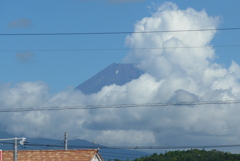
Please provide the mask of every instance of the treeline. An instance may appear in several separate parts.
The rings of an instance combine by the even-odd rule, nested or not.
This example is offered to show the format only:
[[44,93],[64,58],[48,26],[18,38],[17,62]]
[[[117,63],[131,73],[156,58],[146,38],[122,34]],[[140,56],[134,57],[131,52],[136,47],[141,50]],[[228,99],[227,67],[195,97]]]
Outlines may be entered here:
[[[233,154],[229,152],[225,152],[214,150],[208,151],[204,150],[192,149],[193,150],[179,151],[173,151],[165,152],[165,154],[161,153],[161,154],[154,153],[150,156],[147,156],[135,159],[133,161],[240,161],[240,154]],[[131,161],[133,160],[128,160],[130,159],[124,160],[114,159],[114,161]],[[107,160],[110,161],[112,160]]]
[[150,156],[143,157],[133,160],[136,161],[240,161],[240,154],[232,154],[228,152],[224,152],[215,150],[207,151],[203,149],[204,150],[192,149],[194,150],[178,151],[171,151],[167,152],[164,154],[159,154],[155,153]]

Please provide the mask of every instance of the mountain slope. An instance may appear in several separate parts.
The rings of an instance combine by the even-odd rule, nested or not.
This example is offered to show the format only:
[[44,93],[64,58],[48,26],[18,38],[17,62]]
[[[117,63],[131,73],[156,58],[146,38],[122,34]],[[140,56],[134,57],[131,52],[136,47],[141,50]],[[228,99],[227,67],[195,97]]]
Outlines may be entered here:
[[132,64],[119,64],[113,63],[89,79],[78,86],[77,85],[76,89],[80,90],[85,94],[90,94],[99,92],[104,86],[107,86],[112,84],[121,85],[131,81],[131,80],[139,78],[142,73],[143,75],[143,72],[141,71]]

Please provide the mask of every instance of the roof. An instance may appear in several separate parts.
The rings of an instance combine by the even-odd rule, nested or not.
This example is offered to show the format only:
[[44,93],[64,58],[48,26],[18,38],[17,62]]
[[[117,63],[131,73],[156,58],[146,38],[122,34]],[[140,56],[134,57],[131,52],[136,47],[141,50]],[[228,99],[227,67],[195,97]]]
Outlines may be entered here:
[[[103,161],[103,160],[98,152],[98,150],[94,149],[79,149],[75,150],[19,150],[18,153],[18,161],[90,161],[94,160],[98,161]],[[3,161],[12,161],[13,159],[13,151],[3,151]]]

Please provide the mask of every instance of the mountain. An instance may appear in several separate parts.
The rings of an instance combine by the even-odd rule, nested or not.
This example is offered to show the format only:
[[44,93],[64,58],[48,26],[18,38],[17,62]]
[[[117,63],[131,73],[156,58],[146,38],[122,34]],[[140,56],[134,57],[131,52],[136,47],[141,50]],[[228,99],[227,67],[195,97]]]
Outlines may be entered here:
[[134,64],[120,64],[113,63],[95,75],[78,86],[77,85],[76,89],[80,90],[85,94],[90,94],[99,92],[104,86],[107,86],[112,84],[121,85],[131,81],[131,80],[139,78],[143,73],[142,71],[137,68],[136,67]]
[[[139,158],[143,156],[147,156],[151,154],[137,150],[130,150],[124,149],[110,148],[106,146],[102,145],[94,144],[91,142],[84,140],[78,139],[74,139],[76,140],[68,140],[68,149],[98,149],[99,147],[99,151],[104,160],[108,161],[109,160],[119,159],[120,160],[128,160],[126,159],[132,160],[136,158]],[[18,144],[18,150],[43,150],[60,149],[64,149],[64,141],[62,140],[43,138],[26,138],[26,141],[24,145],[22,145]],[[11,141],[0,141],[0,149],[3,150],[13,150],[13,146],[14,140],[9,140]],[[16,136],[14,136],[2,131],[0,131],[0,139],[14,138]]]

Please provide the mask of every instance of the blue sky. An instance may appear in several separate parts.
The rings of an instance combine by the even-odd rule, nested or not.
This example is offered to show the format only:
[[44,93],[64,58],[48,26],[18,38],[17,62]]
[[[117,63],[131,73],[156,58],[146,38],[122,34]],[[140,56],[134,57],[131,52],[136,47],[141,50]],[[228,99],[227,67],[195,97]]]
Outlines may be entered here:
[[[1,83],[14,83],[29,81],[42,81],[48,84],[50,91],[54,93],[71,87],[75,87],[112,63],[120,63],[129,51],[67,51],[29,51],[32,50],[55,50],[98,49],[125,48],[125,39],[127,35],[124,34],[120,35],[85,35],[63,36],[0,36],[1,42],[0,46],[1,50],[25,50],[28,52],[20,51],[0,51],[0,72],[2,76]],[[154,10],[154,5],[160,5],[165,1],[126,1],[122,2],[89,0],[84,1],[80,0],[40,1],[29,1],[31,0],[15,1],[0,1],[0,16],[1,20],[0,25],[1,34],[12,33],[54,33],[89,32],[104,32],[133,31],[135,23],[145,17],[149,17]],[[240,2],[237,0],[225,1],[219,1],[215,0],[207,1],[174,0],[173,2],[177,4],[180,9],[193,8],[198,11],[204,9],[211,16],[220,16],[221,21],[218,28],[232,28],[240,26],[239,16],[240,14]],[[218,57],[215,61],[225,66],[229,66],[232,60],[240,62],[239,55],[239,47],[229,47],[227,48],[216,48],[216,52]],[[240,45],[239,30],[233,31],[219,31],[215,36],[211,44],[214,45]]]
[[[125,34],[71,35],[8,36],[3,34],[65,33],[88,33],[150,31],[165,30],[163,31],[226,28],[239,28],[240,0],[222,1],[213,0],[205,1],[176,0],[171,2],[157,1],[117,0],[84,0],[32,1],[28,0],[16,1],[9,0],[0,2],[0,62],[1,81],[0,86],[0,107],[10,109],[17,108],[77,106],[81,105],[132,104],[182,102],[221,101],[240,100],[240,61],[239,56],[240,30],[179,32]],[[83,139],[104,144],[116,143],[118,145],[157,145],[174,146],[197,145],[234,144],[239,141],[240,134],[239,121],[239,104],[227,104],[219,105],[213,104],[211,105],[174,107],[170,106],[155,108],[144,107],[139,108],[86,110],[44,111],[16,113],[1,113],[0,122],[1,130],[17,135],[31,137],[62,138],[62,134],[67,131],[73,139]],[[135,63],[144,73],[139,78],[120,86],[114,85],[104,86],[100,92],[89,95],[85,95],[74,88],[110,64],[122,62]],[[85,49],[130,49],[128,50],[105,50],[79,51]],[[133,50],[145,47],[161,48],[157,50]],[[165,137],[179,135],[168,139],[161,139]],[[222,47],[227,45],[238,45],[234,47]],[[196,46],[201,46],[201,48],[190,48]],[[67,50],[80,50],[78,51],[65,51]]]

